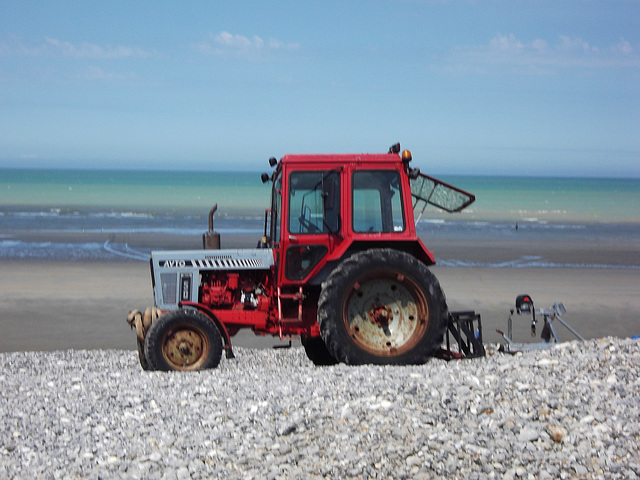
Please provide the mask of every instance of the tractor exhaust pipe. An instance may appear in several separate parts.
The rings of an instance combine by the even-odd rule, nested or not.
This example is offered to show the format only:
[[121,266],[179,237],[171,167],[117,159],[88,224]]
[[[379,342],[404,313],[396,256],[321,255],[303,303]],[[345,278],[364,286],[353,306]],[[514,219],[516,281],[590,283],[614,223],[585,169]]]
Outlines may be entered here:
[[211,209],[209,213],[209,228],[207,232],[203,236],[203,249],[220,249],[220,234],[214,231],[213,221],[213,217],[217,209],[217,203]]

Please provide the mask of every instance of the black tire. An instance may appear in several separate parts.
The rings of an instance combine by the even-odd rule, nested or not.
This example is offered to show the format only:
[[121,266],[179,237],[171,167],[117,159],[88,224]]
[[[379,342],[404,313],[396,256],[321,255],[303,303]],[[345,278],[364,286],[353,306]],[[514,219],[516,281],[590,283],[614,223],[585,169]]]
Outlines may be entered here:
[[146,358],[144,351],[144,342],[140,341],[137,337],[137,347],[139,359],[139,361],[143,370],[147,371],[151,370],[151,368]]
[[323,284],[318,305],[318,321],[322,337],[330,355],[339,361],[349,364],[424,364],[441,345],[446,327],[448,313],[445,297],[436,278],[423,263],[406,253],[392,249],[371,249],[352,255],[337,266]]
[[307,357],[317,366],[328,366],[337,364],[338,362],[330,353],[327,349],[322,337],[301,337],[301,342],[305,350]]
[[203,314],[193,309],[181,309],[168,312],[159,317],[149,329],[145,338],[144,349],[146,358],[151,368],[155,370],[166,371],[172,370],[189,371],[215,368],[219,364],[222,354],[222,340],[219,332],[213,321]]

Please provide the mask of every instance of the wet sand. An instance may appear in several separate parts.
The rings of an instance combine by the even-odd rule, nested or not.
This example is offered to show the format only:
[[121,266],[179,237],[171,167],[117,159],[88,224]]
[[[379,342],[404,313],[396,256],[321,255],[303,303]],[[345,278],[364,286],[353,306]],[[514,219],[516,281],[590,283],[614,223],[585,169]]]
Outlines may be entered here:
[[[135,335],[125,322],[127,311],[152,305],[153,300],[148,262],[138,261],[68,262],[45,261],[0,261],[0,352],[73,349],[135,349]],[[627,337],[640,334],[640,268],[526,268],[450,267],[437,265],[432,267],[446,295],[451,310],[474,310],[482,315],[484,343],[501,341],[495,329],[506,329],[508,315],[518,294],[525,293],[532,295],[536,308],[547,308],[555,302],[563,302],[567,310],[563,318],[587,339],[608,336]],[[640,259],[640,245],[609,242],[600,244],[559,242],[555,243],[515,242],[503,246],[488,242],[440,239],[427,244],[439,258],[481,263],[509,262],[534,254],[561,265],[570,264],[636,265]],[[106,241],[127,243],[134,248],[152,245],[156,248],[200,248],[201,239],[192,237],[93,234],[85,236],[84,241]],[[233,338],[235,346],[268,347],[284,343],[276,338],[255,337],[249,330]],[[531,341],[529,320],[516,315],[513,320],[515,341]],[[222,239],[222,248],[255,246],[255,235],[236,235]],[[575,338],[559,324],[558,332],[564,341]]]

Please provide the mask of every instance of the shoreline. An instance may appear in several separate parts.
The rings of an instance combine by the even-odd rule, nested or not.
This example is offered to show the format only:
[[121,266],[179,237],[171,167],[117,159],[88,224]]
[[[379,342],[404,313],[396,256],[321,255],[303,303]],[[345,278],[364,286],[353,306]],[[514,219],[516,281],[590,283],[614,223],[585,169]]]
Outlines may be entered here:
[[[537,309],[550,307],[555,302],[563,302],[568,312],[562,317],[585,338],[626,337],[640,334],[636,318],[640,308],[640,296],[636,293],[640,280],[640,243],[628,241],[558,241],[540,240],[516,235],[504,241],[456,238],[423,237],[424,244],[436,254],[437,264],[431,268],[439,280],[451,310],[474,310],[482,315],[484,343],[502,342],[495,329],[506,330],[508,314],[519,294],[531,295]],[[151,281],[147,257],[144,261],[118,258],[67,261],[48,258],[0,260],[0,352],[78,349],[136,349],[135,336],[124,320],[127,314],[133,308],[143,309],[153,304]],[[43,241],[67,243],[87,242],[124,244],[136,249],[201,249],[201,236],[142,234],[93,233],[89,234],[15,232],[15,237],[30,242]],[[244,330],[231,340],[234,346],[263,348],[283,344],[278,338],[256,336],[249,330]],[[222,248],[255,248],[258,235],[242,233],[222,236]],[[529,332],[530,322],[522,317],[513,316],[514,341],[532,342]],[[560,325],[557,330],[563,341],[575,338]]]
[[[81,349],[136,349],[135,332],[131,331],[125,320],[127,313],[134,308],[142,309],[153,304],[151,281],[148,264],[140,262],[0,262],[0,352]],[[637,287],[640,283],[640,270],[519,268],[491,268],[473,267],[455,268],[434,266],[432,270],[440,282],[451,311],[474,310],[482,316],[484,344],[502,342],[495,329],[506,330],[508,316],[518,294],[532,295],[536,309],[549,307],[555,302],[563,302],[568,312],[562,317],[585,338],[618,337],[622,338],[640,334],[637,318],[640,304]],[[244,330],[231,339],[234,346],[265,348],[284,344],[276,337],[257,337],[249,330]],[[514,315],[513,320],[513,340],[523,342],[540,341],[541,323],[538,329],[538,338],[531,339],[529,318]],[[575,339],[563,326],[557,326],[562,341]]]
[[[542,237],[523,232],[507,235],[489,234],[485,237],[457,235],[445,235],[422,233],[420,237],[424,244],[436,257],[436,265],[460,267],[473,267],[492,266],[496,268],[530,266],[551,267],[640,269],[640,241],[624,238],[593,239],[587,236],[576,238],[565,238],[560,235],[553,237]],[[202,249],[202,234],[188,235],[164,233],[130,232],[56,232],[13,231],[0,233],[0,240],[30,243],[41,245],[59,244],[69,248],[75,245],[93,244],[97,246],[125,246],[138,252],[138,261],[146,261],[151,250],[181,250]],[[261,233],[235,233],[221,233],[221,249],[255,248]],[[85,261],[52,257],[16,258],[0,258],[0,262],[29,261],[47,262],[51,261],[70,262]],[[87,258],[86,261],[109,262],[127,262],[132,260],[123,256],[119,258],[116,253],[110,258]]]

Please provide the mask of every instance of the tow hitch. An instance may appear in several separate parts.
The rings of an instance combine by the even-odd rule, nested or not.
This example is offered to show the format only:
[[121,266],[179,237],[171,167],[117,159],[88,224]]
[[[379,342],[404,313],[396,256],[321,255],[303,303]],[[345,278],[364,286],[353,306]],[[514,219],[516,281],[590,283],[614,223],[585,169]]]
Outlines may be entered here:
[[[485,357],[486,353],[483,343],[481,316],[474,311],[457,311],[455,312],[449,312],[446,334],[446,348],[441,348],[437,354],[438,357],[446,360]],[[457,349],[452,350],[452,344],[454,340],[457,344]]]

